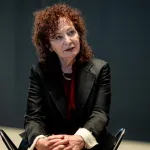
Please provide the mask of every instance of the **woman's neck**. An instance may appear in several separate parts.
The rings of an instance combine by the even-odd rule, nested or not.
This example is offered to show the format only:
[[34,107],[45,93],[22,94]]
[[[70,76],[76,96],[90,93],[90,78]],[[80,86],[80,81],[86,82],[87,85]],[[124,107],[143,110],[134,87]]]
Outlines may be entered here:
[[64,73],[72,73],[72,66],[74,62],[74,58],[69,58],[65,59],[63,58],[59,58],[60,60],[61,68]]

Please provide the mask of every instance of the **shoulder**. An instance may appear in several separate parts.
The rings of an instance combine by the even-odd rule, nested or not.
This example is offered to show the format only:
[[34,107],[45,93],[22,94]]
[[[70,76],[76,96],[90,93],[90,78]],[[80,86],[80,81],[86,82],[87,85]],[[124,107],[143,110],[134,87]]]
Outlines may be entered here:
[[99,68],[101,68],[107,64],[108,64],[108,62],[104,60],[97,58],[93,57],[91,60],[91,64],[92,63],[94,67]]
[[36,63],[32,65],[31,68],[31,75],[37,76],[41,76],[43,73],[44,72],[40,63]]
[[108,62],[104,60],[97,58],[93,57],[90,61],[91,65],[92,64],[91,70],[94,74],[98,74],[102,71],[100,70],[109,70],[110,72],[110,66]]

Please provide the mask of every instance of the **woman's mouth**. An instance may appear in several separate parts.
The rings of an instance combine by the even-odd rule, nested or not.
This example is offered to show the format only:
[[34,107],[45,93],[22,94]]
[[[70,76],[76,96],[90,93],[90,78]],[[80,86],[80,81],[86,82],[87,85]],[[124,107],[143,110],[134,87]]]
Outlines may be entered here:
[[71,48],[69,48],[64,51],[67,51],[68,52],[73,50],[75,48],[73,47]]

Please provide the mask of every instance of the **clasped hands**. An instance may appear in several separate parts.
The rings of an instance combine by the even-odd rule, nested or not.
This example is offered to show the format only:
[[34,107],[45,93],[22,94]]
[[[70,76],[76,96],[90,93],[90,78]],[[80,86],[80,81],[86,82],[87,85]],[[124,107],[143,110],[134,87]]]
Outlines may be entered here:
[[51,136],[44,138],[39,139],[36,143],[35,148],[38,150],[81,150],[85,147],[85,143],[83,139],[80,135],[51,135]]

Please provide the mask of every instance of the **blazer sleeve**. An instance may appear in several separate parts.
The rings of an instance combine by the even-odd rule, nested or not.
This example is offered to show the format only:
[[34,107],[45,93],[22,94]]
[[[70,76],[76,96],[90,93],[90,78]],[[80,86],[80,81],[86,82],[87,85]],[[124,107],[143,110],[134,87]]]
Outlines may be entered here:
[[27,98],[27,109],[26,111],[24,125],[25,129],[25,133],[27,140],[28,138],[29,145],[31,145],[36,137],[39,135],[45,135],[45,122],[44,124],[45,117],[43,109],[43,103],[41,87],[40,79],[40,75],[35,70],[34,65],[31,69],[31,73],[29,79],[28,100]]
[[94,106],[91,114],[89,119],[84,126],[84,128],[88,129],[93,135],[96,139],[96,140],[100,139],[101,136],[106,129],[106,127],[108,124],[109,118],[108,114],[109,114],[110,105],[111,101],[111,83],[110,81],[111,77],[110,72],[110,68],[108,63],[105,63],[101,69],[100,69],[95,86],[94,91],[96,95],[96,99],[92,101],[94,101]]

